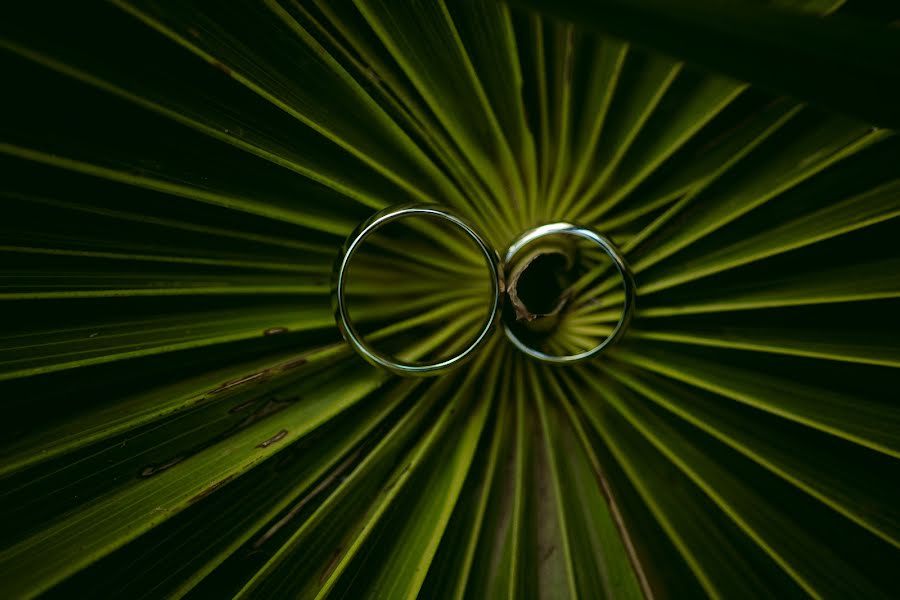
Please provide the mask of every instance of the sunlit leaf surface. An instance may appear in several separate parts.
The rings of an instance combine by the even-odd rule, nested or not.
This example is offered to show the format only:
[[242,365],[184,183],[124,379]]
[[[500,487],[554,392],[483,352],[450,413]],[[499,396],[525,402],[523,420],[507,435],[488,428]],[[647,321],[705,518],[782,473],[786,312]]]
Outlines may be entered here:
[[[896,598],[900,548],[900,139],[900,12],[888,3],[825,0],[629,2],[302,0],[203,2],[113,0],[107,3],[15,3],[0,16],[0,173],[0,589],[4,598],[303,597]],[[470,220],[501,253],[524,230],[560,219],[593,227],[620,246],[635,272],[638,310],[625,339],[593,362],[552,368],[518,353],[499,332],[467,367],[430,379],[400,379],[366,364],[342,341],[333,320],[329,292],[332,262],[347,233],[378,208],[406,202],[438,202]],[[486,298],[474,249],[435,227],[375,239],[354,270],[358,314],[372,340],[409,360],[454,353],[476,331]],[[610,332],[622,297],[615,272],[599,267],[582,274],[573,288],[589,295],[559,317],[552,348],[578,347]]]

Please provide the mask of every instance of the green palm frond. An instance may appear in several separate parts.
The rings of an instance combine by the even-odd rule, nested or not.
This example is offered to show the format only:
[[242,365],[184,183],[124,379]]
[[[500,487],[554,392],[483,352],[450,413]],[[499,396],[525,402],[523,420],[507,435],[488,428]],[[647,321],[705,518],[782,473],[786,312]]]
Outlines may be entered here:
[[[0,124],[0,525],[0,589],[4,598],[285,597],[890,598],[900,557],[900,224],[900,13],[891,5],[863,0],[684,1],[296,0],[193,2],[114,0],[107,3],[20,3],[0,18],[0,63],[5,80]],[[345,236],[377,209],[408,202],[438,202],[471,221],[501,253],[524,230],[557,220],[585,224],[611,238],[627,257],[637,283],[637,313],[623,340],[596,360],[569,367],[546,366],[517,352],[499,332],[467,367],[430,379],[401,379],[363,363],[341,339],[329,305],[332,264]],[[356,267],[359,314],[372,338],[411,358],[454,352],[477,327],[485,297],[472,249],[436,227],[378,239]],[[550,345],[576,348],[610,332],[623,299],[616,274],[605,265],[580,273],[570,289],[586,295],[560,315]]]

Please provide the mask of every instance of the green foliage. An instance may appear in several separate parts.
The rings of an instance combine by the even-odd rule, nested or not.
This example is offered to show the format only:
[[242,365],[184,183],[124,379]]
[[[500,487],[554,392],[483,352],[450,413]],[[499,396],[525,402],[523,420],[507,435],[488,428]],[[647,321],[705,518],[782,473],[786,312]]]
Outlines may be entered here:
[[[5,80],[0,131],[0,486],[0,584],[4,597],[414,597],[493,598],[892,597],[900,553],[900,259],[900,166],[897,15],[881,3],[819,1],[491,1],[281,0],[221,2],[112,1],[108,3],[19,3],[0,18],[0,60]],[[328,304],[331,265],[344,236],[377,208],[413,201],[439,202],[471,220],[500,251],[529,227],[562,219],[594,227],[624,250],[637,279],[637,314],[622,343],[589,364],[552,369],[518,354],[498,333],[467,367],[431,380],[401,380],[366,365],[340,339]],[[474,254],[434,229],[421,228],[422,237],[378,240],[355,274],[370,337],[413,358],[455,350],[477,323],[482,288],[445,281],[472,279]],[[577,345],[608,333],[621,298],[613,272],[597,267],[574,284],[594,300],[576,302],[558,319],[559,342]]]

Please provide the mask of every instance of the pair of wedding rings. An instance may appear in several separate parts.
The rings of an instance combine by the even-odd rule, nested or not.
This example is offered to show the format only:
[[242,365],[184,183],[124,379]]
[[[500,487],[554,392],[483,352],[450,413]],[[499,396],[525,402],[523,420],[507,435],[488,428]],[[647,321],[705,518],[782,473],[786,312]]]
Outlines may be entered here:
[[[437,205],[425,204],[410,204],[387,208],[375,214],[358,226],[350,235],[342,247],[335,263],[332,280],[332,303],[338,328],[351,347],[367,361],[397,374],[409,376],[436,375],[461,364],[472,356],[489,338],[500,320],[504,293],[504,270],[523,249],[548,236],[566,235],[586,240],[596,245],[611,259],[621,277],[624,290],[624,305],[618,321],[610,334],[591,349],[575,354],[561,355],[548,354],[524,343],[508,324],[503,323],[503,331],[512,344],[527,355],[548,363],[574,363],[592,358],[617,341],[624,333],[633,314],[635,302],[635,288],[632,275],[624,258],[611,241],[591,229],[563,222],[548,224],[529,230],[512,243],[501,260],[498,254],[471,225],[448,210]],[[490,286],[490,309],[482,327],[471,343],[460,352],[448,358],[428,363],[406,363],[376,350],[366,342],[352,321],[347,304],[347,273],[349,264],[366,239],[391,222],[411,217],[424,217],[441,219],[458,229],[474,242],[484,259]]]

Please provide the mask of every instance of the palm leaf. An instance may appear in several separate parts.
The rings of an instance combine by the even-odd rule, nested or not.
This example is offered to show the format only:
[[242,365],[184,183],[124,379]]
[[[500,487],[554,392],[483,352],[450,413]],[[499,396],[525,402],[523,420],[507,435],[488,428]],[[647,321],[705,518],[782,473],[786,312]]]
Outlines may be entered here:
[[[0,580],[5,597],[791,597],[892,597],[900,551],[900,367],[899,142],[896,9],[862,1],[709,2],[613,1],[421,2],[277,0],[220,3],[116,1],[8,7],[0,24],[0,59],[7,84],[0,130],[0,324],[0,511]],[[591,225],[622,247],[636,275],[637,314],[622,343],[591,363],[556,369],[522,356],[498,334],[467,368],[428,380],[400,379],[362,363],[339,337],[329,303],[331,264],[345,236],[374,210],[408,201],[440,202],[470,219],[500,251],[527,228],[561,219]],[[369,336],[412,358],[461,348],[484,300],[471,249],[436,228],[373,241],[376,251],[360,261],[357,279]],[[614,273],[600,266],[581,276],[572,289],[594,295],[559,318],[557,348],[576,347],[611,331],[621,298]]]

